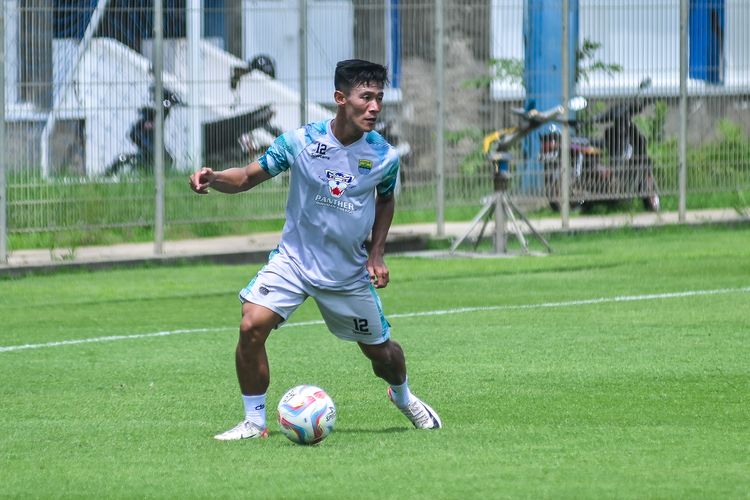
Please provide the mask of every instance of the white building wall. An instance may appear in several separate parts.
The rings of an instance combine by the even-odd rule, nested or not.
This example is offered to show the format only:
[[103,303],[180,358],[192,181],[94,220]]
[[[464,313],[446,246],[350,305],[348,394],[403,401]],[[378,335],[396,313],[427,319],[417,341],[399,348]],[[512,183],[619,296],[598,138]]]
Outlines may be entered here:
[[[354,8],[350,0],[315,0],[308,3],[307,13],[308,19],[307,28],[308,38],[307,47],[308,99],[328,105],[333,103],[333,77],[336,63],[341,60],[352,58],[354,54]],[[243,0],[243,57],[248,61],[260,54],[270,55],[276,60],[277,79],[290,89],[299,92],[299,0]]]
[[[609,64],[620,64],[624,71],[611,76],[600,72],[591,74],[589,80],[579,81],[577,93],[589,96],[612,96],[631,95],[643,78],[651,77],[653,81],[651,92],[662,95],[677,95],[679,91],[679,37],[680,0],[657,0],[638,3],[616,0],[579,0],[580,15],[579,40],[587,39],[601,44],[601,48],[595,53],[595,58]],[[691,79],[690,92],[727,93],[745,93],[750,86],[750,4],[747,0],[727,0],[725,15],[725,54],[726,69],[724,86],[712,86]],[[523,11],[527,0],[493,0],[492,13],[491,57],[523,60]],[[495,82],[492,86],[492,96],[496,99],[518,99],[524,97],[523,85]],[[549,43],[560,43],[556,39]]]

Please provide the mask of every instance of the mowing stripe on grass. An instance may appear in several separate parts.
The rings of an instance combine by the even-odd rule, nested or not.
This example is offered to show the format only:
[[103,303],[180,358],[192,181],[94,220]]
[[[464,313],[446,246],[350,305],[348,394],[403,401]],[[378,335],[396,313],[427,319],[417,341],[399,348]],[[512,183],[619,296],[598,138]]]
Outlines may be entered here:
[[[418,312],[389,314],[387,318],[405,318],[459,314],[471,312],[570,307],[621,302],[642,301],[736,293],[750,293],[750,286],[746,287],[714,289],[715,290],[697,290],[678,292],[626,296],[604,297],[598,298],[534,304],[502,305],[468,307]],[[7,352],[63,346],[91,343],[96,343],[196,333],[208,333],[235,330],[236,326],[228,327],[172,330],[140,334],[111,336],[69,340],[35,344],[0,346],[0,353]],[[282,327],[298,327],[325,324],[322,320],[288,323]]]

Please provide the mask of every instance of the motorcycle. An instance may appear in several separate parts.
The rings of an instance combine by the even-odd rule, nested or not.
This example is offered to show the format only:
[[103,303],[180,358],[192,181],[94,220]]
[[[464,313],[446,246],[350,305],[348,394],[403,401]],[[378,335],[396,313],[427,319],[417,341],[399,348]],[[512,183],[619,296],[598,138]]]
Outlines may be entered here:
[[[571,158],[570,196],[571,204],[585,209],[597,203],[618,202],[631,197],[641,197],[644,209],[656,212],[660,210],[660,199],[657,184],[653,172],[653,163],[648,154],[646,138],[633,122],[633,118],[642,112],[650,102],[642,96],[642,91],[651,86],[651,80],[647,79],[641,82],[637,96],[628,102],[616,104],[587,120],[557,120],[564,125],[572,125],[575,133],[571,136],[569,153]],[[539,160],[544,164],[546,194],[553,209],[559,210],[561,197],[560,192],[561,167],[560,162],[561,132],[558,126],[540,136],[541,142]],[[589,138],[579,133],[584,126],[606,126],[602,137]]]
[[[271,124],[275,113],[270,105],[264,105],[255,109],[225,118],[203,123],[202,132],[205,159],[209,162],[235,162],[252,157],[269,145],[269,139],[280,135],[282,131]],[[151,171],[155,155],[154,132],[156,112],[154,106],[145,106],[139,109],[139,119],[129,128],[128,137],[137,148],[135,153],[120,154],[115,161],[106,168],[105,174],[110,176],[127,175]],[[165,121],[173,107],[185,105],[177,94],[165,88],[162,103]],[[164,157],[170,164],[173,160],[165,149]]]
[[[128,137],[137,148],[137,152],[118,155],[117,159],[105,169],[105,175],[114,176],[133,173],[139,170],[152,170],[155,151],[154,144],[154,131],[156,112],[154,106],[144,106],[139,109],[139,119],[129,128]],[[174,106],[183,104],[181,100],[177,94],[168,88],[164,88],[161,102],[165,121]],[[170,156],[165,152],[165,159]]]
[[204,154],[207,162],[214,163],[232,163],[253,158],[270,145],[273,138],[282,134],[282,130],[271,124],[275,112],[270,105],[264,105],[252,110],[203,124]]

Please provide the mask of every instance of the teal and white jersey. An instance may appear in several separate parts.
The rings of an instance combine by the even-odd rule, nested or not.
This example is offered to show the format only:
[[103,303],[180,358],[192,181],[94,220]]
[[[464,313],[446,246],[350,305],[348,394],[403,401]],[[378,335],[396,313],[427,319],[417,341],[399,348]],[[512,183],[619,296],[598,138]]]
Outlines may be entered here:
[[344,146],[336,139],[331,130],[331,120],[312,123],[281,135],[258,160],[263,169],[275,176],[287,170],[292,171],[284,226],[279,251],[287,255],[314,286],[327,289],[343,289],[359,280],[369,279],[366,269],[367,252],[364,243],[371,231],[375,215],[375,195],[392,196],[398,179],[399,159],[395,149],[377,132],[369,132],[352,145]]

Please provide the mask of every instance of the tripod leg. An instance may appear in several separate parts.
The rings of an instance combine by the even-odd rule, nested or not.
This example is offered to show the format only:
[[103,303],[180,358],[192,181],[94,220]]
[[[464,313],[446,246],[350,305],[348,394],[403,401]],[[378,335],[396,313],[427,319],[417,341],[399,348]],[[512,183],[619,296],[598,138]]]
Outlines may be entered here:
[[507,202],[525,223],[533,234],[543,245],[547,250],[551,254],[553,250],[545,238],[536,230],[528,219],[518,207],[508,198]]
[[498,200],[494,199],[493,203],[486,212],[482,226],[478,235],[474,243],[474,247],[473,248],[475,252],[482,239],[490,219],[492,218],[492,214],[494,210],[495,205]]
[[520,228],[513,212],[512,206],[509,199],[508,199],[507,195],[503,195],[502,199],[503,205],[513,227],[514,232],[519,242],[521,243],[524,253],[528,253],[528,244]]
[[453,254],[461,243],[465,240],[474,229],[479,222],[485,215],[489,211],[494,207],[495,201],[494,197],[491,197],[485,204],[479,212],[470,223],[468,228],[453,244],[450,249],[450,253]]

